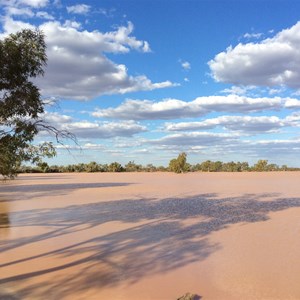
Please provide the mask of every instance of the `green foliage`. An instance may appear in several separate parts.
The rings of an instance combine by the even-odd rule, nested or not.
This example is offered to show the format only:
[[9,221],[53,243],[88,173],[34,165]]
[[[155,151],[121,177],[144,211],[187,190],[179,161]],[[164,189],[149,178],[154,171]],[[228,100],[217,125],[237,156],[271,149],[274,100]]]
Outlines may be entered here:
[[40,162],[42,156],[52,157],[55,153],[53,146],[48,143],[38,146],[32,146],[32,142],[34,137],[38,132],[43,123],[39,116],[44,112],[44,104],[42,100],[38,88],[30,81],[34,78],[44,74],[43,68],[46,64],[47,59],[46,54],[46,45],[44,40],[44,36],[40,31],[22,30],[22,31],[4,38],[0,43],[0,174],[6,177],[13,177],[16,173],[22,161],[30,161],[34,163]]
[[209,172],[211,171],[213,162],[212,162],[209,160],[202,162],[200,166],[200,170],[205,172]]
[[124,169],[121,164],[117,162],[115,162],[111,163],[108,167],[108,171],[111,172],[122,172]]
[[152,164],[147,164],[145,168],[142,168],[147,172],[153,172],[157,171],[157,168]]
[[172,159],[169,163],[169,170],[176,173],[181,173],[186,172],[189,170],[189,166],[186,161],[187,156],[186,153],[182,152],[183,153],[180,153],[176,159]]
[[258,162],[253,166],[253,170],[256,171],[260,172],[269,170],[267,168],[268,164],[268,160],[258,160]]
[[128,172],[137,172],[142,170],[142,166],[140,165],[135,164],[135,162],[133,161],[129,161],[125,166],[125,171]]

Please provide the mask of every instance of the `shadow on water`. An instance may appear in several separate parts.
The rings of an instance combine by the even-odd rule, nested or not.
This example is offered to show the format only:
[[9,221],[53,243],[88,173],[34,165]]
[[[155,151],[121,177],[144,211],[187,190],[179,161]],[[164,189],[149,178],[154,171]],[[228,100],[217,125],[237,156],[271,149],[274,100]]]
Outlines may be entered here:
[[10,225],[9,214],[7,213],[0,213],[0,228],[6,228],[10,227]]
[[[51,173],[47,175],[45,173],[34,175],[32,173],[27,175],[29,175],[30,176],[23,175],[25,174],[17,175],[19,176],[15,178],[15,181],[24,181],[41,180],[56,180],[54,181],[60,180],[64,180],[69,178],[71,177],[67,174],[57,173]],[[59,174],[59,176],[56,175]]]
[[[23,185],[1,185],[1,193],[17,194],[22,193],[22,197],[18,197],[18,199],[7,199],[8,197],[4,199],[0,198],[0,202],[10,202],[23,200],[30,199],[34,197],[55,196],[61,195],[65,195],[74,190],[85,189],[97,188],[118,187],[128,186],[133,183],[120,182],[122,183],[110,182],[105,183],[81,183],[53,184],[49,184],[27,185],[29,184]],[[30,195],[26,196],[26,192],[30,192]]]
[[[265,199],[272,195],[262,194],[220,199],[214,194],[200,194],[192,197],[159,199],[153,198],[147,198],[120,200],[69,206],[62,208],[27,210],[10,214],[11,226],[31,226],[35,227],[49,226],[49,232],[29,237],[24,237],[0,242],[0,253],[45,240],[82,230],[84,238],[76,243],[55,250],[0,264],[0,268],[19,264],[26,261],[33,261],[38,258],[54,256],[68,258],[68,263],[39,270],[1,279],[0,284],[13,283],[46,274],[56,273],[55,280],[43,283],[42,292],[45,294],[54,290],[62,297],[92,288],[113,287],[122,284],[132,284],[148,275],[162,274],[205,259],[210,255],[220,249],[220,245],[210,242],[209,235],[214,232],[221,230],[233,224],[261,222],[269,219],[269,213],[281,211],[293,207],[300,207],[300,198],[277,198],[270,200]],[[132,226],[115,232],[90,237],[84,234],[84,230],[108,223],[113,221],[122,222]],[[31,285],[19,291],[21,296],[31,296],[40,286]],[[67,276],[61,277],[57,271],[66,270],[75,266],[80,266],[80,273],[69,272]],[[188,224],[183,222],[189,218],[193,218],[193,222]]]
[[[0,201],[0,242],[2,238],[7,236],[9,235],[10,225],[10,220],[9,207],[8,203],[1,203]],[[1,296],[0,299],[2,299]]]
[[6,228],[10,226],[9,212],[9,204],[4,202],[5,203],[1,203],[1,197],[0,199],[0,228]]
[[5,292],[0,291],[0,299],[3,300],[19,300],[21,299],[16,296]]

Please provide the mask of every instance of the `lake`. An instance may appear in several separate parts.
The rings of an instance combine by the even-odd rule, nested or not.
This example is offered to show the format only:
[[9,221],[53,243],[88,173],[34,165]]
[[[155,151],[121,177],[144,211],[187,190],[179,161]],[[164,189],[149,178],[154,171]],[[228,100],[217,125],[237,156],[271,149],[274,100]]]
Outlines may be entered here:
[[197,294],[200,299],[300,299],[300,172],[240,173],[198,173],[178,174],[158,173],[95,173],[31,174],[21,175],[15,180],[0,183],[0,299],[112,299],[116,300],[151,299],[176,299],[188,292]]

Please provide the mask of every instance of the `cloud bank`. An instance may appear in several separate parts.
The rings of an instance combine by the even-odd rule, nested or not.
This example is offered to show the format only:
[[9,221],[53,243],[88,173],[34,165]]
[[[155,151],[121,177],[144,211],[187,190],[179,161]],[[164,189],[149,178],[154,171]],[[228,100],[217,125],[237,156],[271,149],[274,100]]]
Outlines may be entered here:
[[296,99],[276,97],[271,98],[267,97],[263,97],[253,98],[245,96],[236,95],[230,94],[232,95],[220,96],[197,97],[195,100],[188,102],[176,99],[167,99],[157,102],[149,100],[135,100],[129,99],[122,103],[118,106],[113,108],[97,109],[92,113],[92,116],[103,118],[125,119],[134,120],[163,120],[181,118],[189,118],[202,116],[212,112],[248,113],[260,112],[268,110],[279,110],[285,107],[288,108],[298,106],[300,101]]
[[280,32],[272,38],[268,38],[258,43],[249,43],[243,44],[241,43],[234,47],[230,46],[227,50],[218,54],[208,63],[213,77],[218,82],[223,82],[238,85],[247,85],[266,86],[270,87],[283,85],[291,88],[300,89],[300,21],[293,26]]
[[[2,18],[2,23],[4,32],[1,36],[16,32],[24,28],[33,29],[39,28],[45,35],[47,47],[48,64],[45,70],[45,77],[36,80],[44,96],[53,96],[59,99],[88,100],[98,97],[105,94],[122,94],[139,91],[148,91],[156,89],[171,87],[177,85],[168,80],[154,83],[145,75],[133,76],[128,74],[127,67],[123,64],[113,63],[104,53],[125,54],[134,50],[143,53],[151,52],[149,42],[138,39],[132,35],[134,28],[132,23],[128,21],[127,26],[120,26],[116,30],[108,32],[102,32],[98,30],[89,31],[82,29],[82,24],[75,21],[65,20],[64,23],[53,19],[51,15],[43,11],[39,11],[35,14],[40,18],[48,20],[37,27],[31,24],[15,19],[11,16],[24,13],[31,18],[34,14],[30,7],[17,7],[6,6],[7,15]],[[67,8],[70,13],[84,13],[88,9],[80,5],[75,5]],[[41,6],[47,2],[37,1],[31,1],[32,5]]]

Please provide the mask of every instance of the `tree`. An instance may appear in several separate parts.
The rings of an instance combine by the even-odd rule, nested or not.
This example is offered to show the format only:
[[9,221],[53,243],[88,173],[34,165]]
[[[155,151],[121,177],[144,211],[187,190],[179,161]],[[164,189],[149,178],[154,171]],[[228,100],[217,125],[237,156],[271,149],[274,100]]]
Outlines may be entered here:
[[157,169],[154,165],[150,163],[149,165],[148,163],[144,169],[143,167],[144,171],[149,172],[155,172]]
[[268,164],[268,160],[258,160],[256,164],[253,166],[253,170],[256,171],[262,172],[263,171],[267,171]]
[[122,172],[123,170],[123,168],[121,164],[117,162],[112,162],[108,167],[108,171],[111,172]]
[[280,169],[278,165],[276,164],[268,164],[267,167],[267,171],[278,171]]
[[46,162],[42,162],[42,161],[37,164],[37,165],[41,170],[43,173],[47,173],[49,170],[49,166]]
[[249,166],[248,162],[241,162],[240,164],[240,168],[242,172],[245,171],[249,171]]
[[212,163],[210,160],[209,160],[202,162],[200,166],[201,171],[206,172],[210,172],[211,167]]
[[142,166],[141,165],[137,165],[134,161],[130,161],[124,166],[127,173],[128,172],[136,172],[141,170],[142,168]]
[[45,102],[42,99],[39,90],[37,86],[33,84],[32,79],[43,75],[47,59],[46,52],[46,46],[43,33],[39,31],[23,30],[15,34],[12,34],[0,41],[0,174],[6,177],[13,177],[16,173],[18,168],[23,161],[28,161],[34,163],[39,163],[42,156],[51,157],[55,155],[55,149],[51,143],[45,143],[39,146],[32,146],[33,139],[40,130],[47,130],[53,133],[58,141],[58,137],[73,137],[70,133],[58,130],[51,126],[44,123],[40,116],[44,113]]
[[232,161],[230,162],[224,163],[223,166],[223,171],[228,172],[239,172],[241,171],[241,167],[239,163],[236,163]]
[[174,172],[177,173],[182,173],[188,171],[189,167],[189,166],[186,161],[187,156],[186,153],[182,152],[184,153],[180,153],[176,159],[172,159],[169,163],[169,170]]
[[[98,165],[95,161],[93,161],[85,165],[85,171],[88,172],[96,172],[100,171],[100,169]],[[76,171],[76,166],[75,169]]]
[[211,164],[210,171],[213,172],[218,172],[222,171],[222,169],[223,163],[220,161],[215,161],[217,162],[212,162]]

